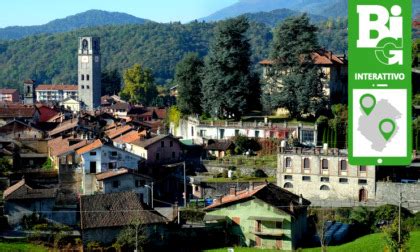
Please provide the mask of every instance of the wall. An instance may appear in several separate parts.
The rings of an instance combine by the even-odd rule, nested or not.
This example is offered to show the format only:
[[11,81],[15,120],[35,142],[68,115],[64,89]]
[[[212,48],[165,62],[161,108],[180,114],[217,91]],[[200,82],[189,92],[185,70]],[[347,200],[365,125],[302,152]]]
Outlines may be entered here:
[[[374,166],[366,166],[366,172],[358,172],[359,166],[352,166],[347,163],[347,156],[340,156],[305,153],[280,153],[278,156],[277,185],[290,191],[298,195],[302,194],[304,198],[310,199],[318,199],[325,200],[329,199],[338,200],[348,200],[359,201],[359,190],[363,189],[367,190],[367,196],[369,200],[375,199],[375,175],[376,171]],[[310,162],[310,169],[303,169],[303,162],[304,158],[309,158]],[[340,171],[340,160],[346,160],[347,171]],[[323,159],[328,160],[328,170],[323,170],[320,165]],[[286,158],[291,158],[291,163],[290,167],[286,167]],[[339,178],[345,178],[349,181],[346,183],[340,183]],[[321,182],[321,177],[329,178],[329,182]],[[309,176],[311,181],[303,181],[303,176]],[[359,184],[359,179],[366,180],[367,184]],[[328,186],[329,190],[320,190],[323,185]],[[293,188],[286,188],[286,183],[293,185]],[[293,177],[291,179],[285,177],[285,175]]]
[[[174,139],[170,138],[165,138],[147,147],[147,149],[133,144],[129,151],[141,157],[146,158],[146,164],[151,165],[158,163],[169,163],[178,162],[182,160],[182,150],[180,145],[178,141]],[[159,160],[156,160],[156,153],[159,153]],[[175,152],[175,158],[172,158],[172,152]],[[164,143],[164,147],[161,147],[162,140]],[[173,145],[174,146],[170,147],[170,143],[172,141]]]
[[234,166],[236,167],[236,171],[239,171],[241,176],[252,176],[256,169],[257,170],[261,170],[270,177],[275,177],[277,172],[278,171],[274,168],[259,168],[255,169],[254,167],[246,167],[234,165],[221,166],[217,166],[205,165],[206,170],[211,174],[217,174],[221,173],[225,170],[228,170],[228,166]]
[[420,193],[420,183],[412,184],[401,183],[383,182],[377,182],[376,189],[376,201],[387,202],[391,204],[398,204],[400,196],[400,192],[402,193],[403,201],[412,201],[411,204],[404,203],[403,206],[409,208],[413,210],[419,211]]
[[[125,175],[115,176],[117,177],[107,179],[103,181],[103,188],[102,192],[107,193],[109,193],[127,191],[131,190],[143,195],[143,202],[147,204],[151,203],[149,195],[150,194],[150,190],[147,186],[142,186],[136,187],[135,182],[137,180],[144,180],[146,184],[146,185],[150,186],[150,181],[146,181],[146,179],[140,176],[136,176],[132,174],[123,174]],[[113,182],[115,181],[119,181],[119,186],[116,188],[113,187]]]

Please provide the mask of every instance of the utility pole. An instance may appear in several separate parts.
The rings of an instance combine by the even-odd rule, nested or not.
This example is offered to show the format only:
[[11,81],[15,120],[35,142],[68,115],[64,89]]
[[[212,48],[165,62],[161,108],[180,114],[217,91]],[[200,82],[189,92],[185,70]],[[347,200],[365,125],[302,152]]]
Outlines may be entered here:
[[187,199],[186,184],[186,163],[184,160],[183,164],[183,168],[184,178],[183,176],[184,182],[184,208],[186,207],[187,203]]
[[399,213],[398,220],[398,243],[400,247],[401,239],[401,214],[402,198],[402,192],[400,192],[399,207],[399,211],[398,215]]

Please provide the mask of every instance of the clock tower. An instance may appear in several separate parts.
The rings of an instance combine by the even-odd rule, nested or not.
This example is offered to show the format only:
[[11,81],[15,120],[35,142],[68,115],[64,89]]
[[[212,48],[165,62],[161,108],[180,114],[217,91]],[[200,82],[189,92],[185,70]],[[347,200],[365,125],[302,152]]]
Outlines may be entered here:
[[83,107],[88,110],[94,110],[100,106],[101,90],[101,70],[100,47],[100,39],[97,37],[79,37],[78,64],[78,95]]

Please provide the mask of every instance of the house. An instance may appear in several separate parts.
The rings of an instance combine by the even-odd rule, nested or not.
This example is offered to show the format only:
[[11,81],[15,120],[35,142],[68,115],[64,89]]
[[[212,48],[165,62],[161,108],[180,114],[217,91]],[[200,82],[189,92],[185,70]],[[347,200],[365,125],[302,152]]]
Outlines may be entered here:
[[159,135],[151,138],[145,139],[139,139],[130,143],[129,151],[139,156],[140,156],[146,160],[146,165],[158,165],[178,162],[183,159],[182,148],[181,144],[178,139],[169,134],[170,135]]
[[121,101],[119,101],[115,103],[111,105],[110,104],[109,110],[112,114],[114,116],[118,118],[123,118],[127,117],[127,114],[131,107],[131,106],[129,103]]
[[48,148],[49,158],[52,160],[53,168],[58,170],[60,173],[73,171],[78,165],[77,160],[76,150],[81,148],[86,145],[90,143],[88,140],[72,138],[64,138],[60,136],[54,139],[48,140]]
[[376,170],[375,166],[356,166],[348,164],[347,150],[315,148],[306,149],[302,148],[280,148],[278,155],[277,178],[277,185],[296,194],[301,194],[306,198],[310,199],[314,204],[319,203],[324,203],[330,201],[344,201],[363,202],[374,199],[376,190],[375,178]]
[[[324,49],[320,49],[311,53],[311,57],[314,64],[318,66],[323,74],[322,80],[324,93],[329,99],[332,104],[339,103],[347,103],[347,77],[348,73],[347,69],[348,65],[347,59],[345,55],[338,55],[334,54],[330,51]],[[259,62],[263,67],[263,80],[268,83],[277,83],[281,88],[281,80],[273,79],[271,76],[274,70],[273,67],[274,61],[266,59]],[[262,91],[269,92],[268,90]]]
[[98,173],[104,172],[122,167],[138,171],[142,162],[144,159],[139,156],[122,149],[116,147],[112,145],[112,142],[98,139],[93,142],[77,150],[76,154],[80,156],[81,160],[79,164],[82,174],[82,190],[83,194],[93,194],[96,190],[96,179],[95,175]]
[[23,179],[6,189],[3,194],[4,206],[4,212],[7,217],[9,225],[16,226],[20,224],[24,215],[38,214],[50,222],[59,223],[69,225],[76,225],[76,215],[75,211],[68,211],[59,207],[56,203],[57,192],[58,192],[57,188],[36,188],[32,185],[30,185]]
[[130,131],[134,129],[133,128],[131,125],[125,125],[115,124],[117,125],[113,128],[109,129],[104,132],[107,137],[111,139],[113,139],[119,137],[120,137]]
[[168,220],[156,211],[149,207],[141,201],[139,195],[131,191],[112,193],[107,194],[85,195],[80,197],[80,222],[82,233],[82,238],[84,245],[91,241],[97,241],[103,244],[111,244],[116,238],[121,230],[134,222],[139,221],[145,229],[146,235],[151,238],[156,236],[161,237],[165,226]]
[[71,97],[68,97],[66,98],[60,102],[61,107],[62,106],[66,109],[70,110],[74,112],[79,112],[81,107],[79,101]]
[[15,119],[11,121],[2,126],[0,126],[0,137],[7,139],[43,139],[46,133],[41,130],[30,124]]
[[227,140],[240,135],[255,138],[268,138],[281,139],[294,138],[304,145],[315,146],[317,142],[317,127],[315,124],[291,123],[292,122],[274,123],[270,122],[266,117],[263,122],[247,122],[239,121],[235,122],[225,121],[221,121],[217,122],[213,121],[202,121],[197,117],[190,116],[186,119],[181,119],[178,127],[175,128],[172,123],[170,127],[170,132],[175,135],[180,137],[185,140],[189,139],[198,144],[205,144],[209,139],[218,140]]
[[285,250],[293,250],[297,248],[302,241],[306,232],[307,222],[307,208],[310,204],[309,201],[277,186],[273,184],[270,183],[255,187],[251,184],[249,189],[241,191],[236,191],[236,188],[231,188],[230,194],[217,199],[209,206],[205,208],[206,213],[205,220],[209,224],[215,220],[222,221],[227,221],[227,231],[230,235],[230,240],[237,245],[244,246]]
[[47,122],[59,114],[59,111],[53,107],[47,106],[43,104],[37,104],[36,106],[39,111],[40,115],[39,122]]
[[17,89],[4,88],[0,88],[0,102],[19,102],[19,93]]
[[34,106],[24,105],[16,103],[0,103],[0,126],[6,124],[6,123],[15,119],[18,118],[22,121],[27,122],[34,122],[34,123],[38,122],[40,117],[40,113],[38,109]]
[[211,155],[217,158],[222,158],[226,155],[228,151],[232,152],[233,151],[235,147],[232,141],[230,140],[222,141],[224,140],[209,140],[207,145],[205,148],[205,150],[207,150],[209,155]]
[[36,95],[36,101],[39,102],[60,102],[69,97],[70,97],[77,100],[78,98],[78,87],[77,85],[69,84],[40,84],[42,85],[38,85],[35,89]]
[[111,193],[127,191],[132,191],[136,192],[139,196],[141,201],[151,206],[151,195],[152,185],[153,181],[151,177],[139,174],[131,169],[123,168],[112,170],[96,174],[97,186],[96,191],[102,193]]

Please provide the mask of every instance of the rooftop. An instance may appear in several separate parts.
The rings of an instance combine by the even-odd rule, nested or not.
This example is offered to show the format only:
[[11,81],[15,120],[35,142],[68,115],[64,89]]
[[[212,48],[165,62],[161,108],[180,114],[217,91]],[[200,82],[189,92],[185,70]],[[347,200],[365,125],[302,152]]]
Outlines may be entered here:
[[3,199],[8,200],[14,200],[35,199],[44,199],[55,198],[57,192],[56,188],[40,189],[35,189],[26,184],[25,179],[23,179],[11,186],[6,189],[3,194]]
[[77,150],[76,153],[79,155],[86,153],[103,146],[102,140],[98,139],[94,141],[94,142],[87,145]]
[[55,90],[72,91],[76,91],[78,90],[78,86],[74,84],[41,84],[36,87],[36,91],[51,91]]
[[137,176],[145,177],[146,178],[151,179],[150,177],[136,173],[133,169],[121,168],[116,170],[111,170],[104,172],[96,174],[96,179],[99,181],[114,177],[115,177],[126,174],[133,174]]
[[0,94],[12,94],[18,91],[17,90],[17,89],[4,88],[0,88]]

